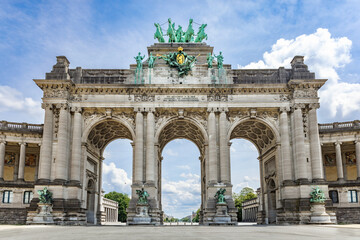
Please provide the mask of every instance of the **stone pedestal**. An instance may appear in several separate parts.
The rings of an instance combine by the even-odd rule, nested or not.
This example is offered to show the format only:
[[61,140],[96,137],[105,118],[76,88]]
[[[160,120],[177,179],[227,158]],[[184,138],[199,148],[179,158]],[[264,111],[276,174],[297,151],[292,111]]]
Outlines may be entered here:
[[311,210],[310,223],[311,224],[330,224],[332,223],[330,217],[330,215],[326,213],[325,208],[325,203],[311,203],[310,205],[311,207],[310,212]]
[[136,204],[136,209],[137,213],[135,217],[133,217],[133,222],[130,224],[135,225],[146,225],[151,224],[151,218],[149,215],[149,205],[147,204],[138,204],[140,203]]
[[231,222],[231,217],[228,213],[228,208],[226,203],[217,203],[216,206],[216,213],[213,219],[213,225],[232,225],[235,224]]
[[52,212],[52,204],[42,203],[38,203],[38,214],[35,216],[34,216],[32,221],[31,224],[54,224],[53,216],[51,212]]

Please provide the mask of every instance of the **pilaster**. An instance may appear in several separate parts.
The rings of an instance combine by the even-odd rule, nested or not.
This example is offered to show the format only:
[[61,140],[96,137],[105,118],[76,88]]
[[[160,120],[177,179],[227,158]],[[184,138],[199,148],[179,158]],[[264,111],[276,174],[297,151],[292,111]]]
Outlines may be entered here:
[[302,108],[305,108],[304,104],[294,104],[293,109],[294,119],[294,123],[295,145],[295,160],[296,170],[298,174],[296,180],[300,182],[308,182],[307,167],[307,165],[305,153],[305,144],[304,129],[303,125]]
[[56,158],[55,163],[56,168],[55,175],[55,182],[66,182],[68,179],[68,154],[67,156],[68,150],[68,119],[69,109],[67,104],[59,104],[58,106],[60,109],[59,118],[58,141]]
[[80,184],[80,166],[82,155],[81,149],[82,150],[81,146],[82,142],[81,143],[82,129],[82,109],[77,107],[72,109],[74,113],[73,127],[72,150],[70,173],[70,181],[76,184]]
[[309,127],[310,147],[311,161],[312,173],[313,181],[315,182],[320,181],[324,181],[323,166],[322,162],[321,149],[319,134],[318,124],[317,117],[317,108],[319,108],[319,104],[310,104],[309,117]]
[[53,105],[51,104],[42,104],[42,106],[45,110],[45,117],[44,121],[43,134],[42,143],[40,148],[39,171],[38,176],[39,178],[38,182],[48,182],[50,181],[51,169],[52,155],[53,135]]
[[356,140],[355,143],[356,161],[357,159],[356,163],[357,171],[357,180],[359,180],[360,182],[360,138]]
[[293,173],[293,165],[291,156],[290,143],[289,134],[288,113],[290,109],[288,108],[280,108],[280,124],[281,146],[281,156],[282,160],[283,178],[284,181],[288,181],[292,182],[293,178],[294,178]]
[[343,181],[344,179],[344,174],[342,161],[341,146],[342,142],[337,141],[337,142],[333,143],[335,144],[336,156],[336,163],[337,169],[338,181]]
[[5,155],[6,141],[4,140],[0,140],[0,181],[1,181],[5,180],[3,179],[4,175],[4,169]]
[[25,142],[21,142],[20,144],[19,142],[20,148],[19,165],[18,177],[18,181],[24,181],[24,177],[25,163],[26,146],[27,144]]
[[220,110],[219,125],[219,135],[220,155],[220,166],[221,182],[226,184],[230,184],[231,180],[230,173],[230,165],[229,148],[227,138],[227,118],[226,113],[229,109],[224,108]]
[[218,168],[217,163],[217,156],[216,135],[216,122],[214,108],[208,108],[208,113],[209,111],[208,118],[208,125],[209,145],[208,149],[209,153],[209,182],[213,184],[217,183],[218,181],[217,176],[218,176],[217,172]]
[[135,137],[135,163],[134,168],[135,168],[133,185],[134,184],[142,185],[144,178],[143,174],[144,174],[143,170],[144,162],[144,140],[143,142],[144,136],[144,132],[143,130],[144,126],[143,111],[145,111],[141,108],[136,108],[135,110],[136,114],[136,118],[135,123],[136,121],[135,132],[136,136]]

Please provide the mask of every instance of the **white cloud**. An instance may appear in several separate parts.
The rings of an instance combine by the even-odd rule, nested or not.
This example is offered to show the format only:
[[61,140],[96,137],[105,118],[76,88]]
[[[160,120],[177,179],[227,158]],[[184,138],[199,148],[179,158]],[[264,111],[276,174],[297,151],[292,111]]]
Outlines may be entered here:
[[166,214],[170,214],[176,217],[183,217],[187,215],[191,214],[192,211],[196,211],[200,206],[201,200],[201,191],[200,176],[196,174],[186,173],[182,173],[180,176],[187,179],[186,180],[174,181],[168,181],[165,179],[163,179],[162,194],[162,200],[163,208],[166,212]]
[[103,153],[103,157],[106,159],[111,158],[111,152],[106,149],[105,149]]
[[121,192],[125,193],[130,194],[131,190],[131,186],[132,180],[128,178],[128,175],[124,169],[118,168],[116,166],[113,162],[108,163],[107,165],[104,161],[103,166],[103,185],[112,186],[115,191]]
[[41,103],[32,99],[28,97],[24,97],[22,93],[11,87],[2,85],[4,86],[0,86],[0,113],[10,112],[13,114],[19,113],[21,114],[25,113],[29,115],[28,118],[33,118],[33,121],[42,122],[43,120],[44,112],[41,107]]
[[174,156],[178,156],[178,152],[174,151],[173,149],[167,148],[166,148],[164,152],[166,155],[172,156],[176,157]]
[[177,168],[185,170],[191,170],[191,167],[188,165],[180,165],[178,166],[177,167]]
[[304,34],[293,39],[288,40],[281,38],[272,46],[271,51],[263,53],[263,59],[257,62],[253,62],[245,66],[237,66],[240,68],[248,69],[271,68],[277,68],[281,66],[290,67],[290,62],[295,55],[303,55],[305,58],[305,63],[309,66],[310,70],[315,72],[317,78],[328,79],[326,84],[320,91],[320,101],[323,108],[329,109],[332,117],[333,117],[340,111],[343,117],[353,112],[360,110],[360,97],[358,93],[360,90],[360,83],[349,83],[341,82],[337,70],[342,67],[351,62],[351,57],[350,50],[353,42],[346,37],[336,38],[332,37],[328,29],[318,28],[316,32],[308,35]]

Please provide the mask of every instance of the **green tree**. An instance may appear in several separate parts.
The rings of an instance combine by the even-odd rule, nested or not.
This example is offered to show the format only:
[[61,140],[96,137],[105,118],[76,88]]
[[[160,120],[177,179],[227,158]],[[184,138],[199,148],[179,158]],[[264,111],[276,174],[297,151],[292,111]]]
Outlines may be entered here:
[[181,219],[181,222],[190,222],[190,219],[187,217],[185,217]]
[[130,199],[127,194],[123,193],[119,193],[114,191],[112,192],[110,192],[104,195],[105,198],[118,202],[118,221],[125,222],[126,222],[127,216],[126,209],[127,209],[129,205]]
[[239,222],[242,221],[242,204],[244,201],[252,199],[257,197],[257,196],[253,189],[249,187],[246,187],[242,189],[239,194],[233,193],[233,199],[235,203],[235,205],[238,209],[237,217]]
[[193,218],[192,222],[199,222],[200,212],[200,208],[196,211],[196,216]]

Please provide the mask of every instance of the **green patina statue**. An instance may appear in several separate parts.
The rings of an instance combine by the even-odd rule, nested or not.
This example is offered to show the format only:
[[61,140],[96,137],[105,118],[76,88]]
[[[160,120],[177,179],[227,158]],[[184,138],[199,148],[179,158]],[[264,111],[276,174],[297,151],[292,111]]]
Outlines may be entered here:
[[[201,42],[205,39],[208,40],[206,32],[205,34],[205,29],[207,25],[208,24],[202,24],[199,28],[198,32],[195,36],[195,33],[193,27],[193,19],[189,19],[189,23],[188,28],[186,32],[183,31],[182,26],[178,26],[177,30],[175,30],[175,23],[172,23],[172,21],[170,17],[168,20],[168,28],[166,34],[169,37],[168,42]],[[162,26],[158,23],[154,23],[155,27],[156,27],[156,31],[154,35],[154,39],[158,39],[159,43],[163,43],[165,42],[163,33],[161,27]]]
[[184,41],[187,42],[194,42],[192,41],[193,39],[194,31],[192,26],[193,20],[194,19],[189,19],[189,23],[187,31],[185,32]]
[[219,69],[223,69],[223,61],[224,57],[223,56],[221,51],[217,57],[214,53],[214,55],[217,59],[218,70]]
[[169,37],[169,41],[167,42],[176,42],[175,24],[176,23],[172,24],[171,19],[170,17],[168,20],[169,25],[168,26],[167,34]]
[[142,61],[145,57],[145,55],[143,56],[142,57],[140,51],[136,57],[134,57],[137,63],[137,67],[138,71],[140,69],[142,69]]
[[148,204],[148,200],[147,199],[149,196],[148,192],[143,188],[140,190],[136,190],[136,194],[138,195],[138,203],[141,204]]
[[216,192],[215,196],[214,196],[217,201],[217,203],[222,204],[226,203],[225,200],[225,195],[226,189],[222,188],[221,188]]
[[183,26],[179,25],[177,30],[176,31],[176,42],[184,42],[184,33],[182,29],[182,27]]
[[326,199],[326,198],[323,191],[317,186],[316,186],[310,194],[311,198],[310,197],[310,202],[315,203],[324,203]]
[[46,204],[51,204],[52,202],[52,194],[45,186],[43,190],[38,190],[39,198],[39,203]]
[[209,39],[207,38],[207,34],[205,32],[205,26],[206,28],[207,24],[202,24],[199,29],[198,33],[197,34],[197,38],[196,36],[195,42],[202,42],[203,39],[207,39],[205,40]]
[[212,53],[208,53],[207,59],[208,67],[208,68],[212,68],[214,66],[212,65],[214,57],[210,54]]
[[188,72],[192,69],[195,64],[197,60],[195,56],[190,56],[183,52],[183,48],[179,47],[177,52],[171,53],[164,55],[156,55],[160,58],[158,59],[163,59],[169,66],[177,68],[179,72],[179,76],[182,77],[188,74]]
[[156,56],[153,56],[151,52],[148,60],[148,68],[154,68],[154,64],[156,60]]
[[156,39],[160,42],[165,42],[163,35],[163,33],[159,23],[154,23],[155,27],[156,27],[156,31],[154,35],[154,39]]

